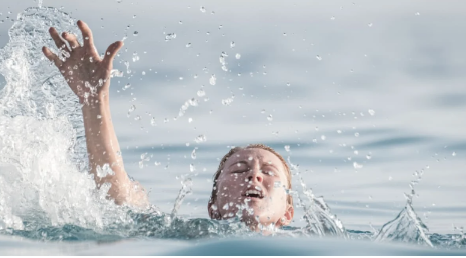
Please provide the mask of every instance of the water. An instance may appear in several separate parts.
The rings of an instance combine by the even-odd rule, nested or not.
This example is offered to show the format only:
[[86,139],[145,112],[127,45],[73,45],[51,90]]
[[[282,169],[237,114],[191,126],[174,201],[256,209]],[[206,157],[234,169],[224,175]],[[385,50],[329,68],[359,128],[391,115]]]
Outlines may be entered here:
[[[461,175],[464,168],[462,123],[457,120],[465,105],[454,103],[455,82],[445,85],[442,91],[424,86],[422,93],[392,84],[393,91],[384,88],[369,90],[360,84],[366,77],[353,78],[341,86],[344,74],[330,78],[327,88],[318,87],[315,77],[318,73],[305,66],[298,71],[274,70],[272,63],[267,66],[269,71],[266,75],[256,72],[254,66],[242,68],[253,61],[252,53],[243,48],[241,59],[229,60],[230,76],[218,66],[218,54],[232,42],[229,38],[212,53],[211,64],[186,65],[202,76],[177,87],[180,75],[175,73],[172,79],[160,79],[172,73],[162,70],[167,64],[144,69],[151,77],[136,77],[143,69],[136,66],[125,69],[124,62],[134,58],[133,53],[143,53],[145,48],[131,49],[115,63],[129,74],[113,79],[112,106],[112,110],[126,166],[130,174],[149,190],[151,202],[156,205],[149,210],[138,210],[117,206],[105,199],[105,187],[98,191],[86,171],[87,162],[79,104],[57,70],[44,59],[40,50],[43,45],[53,48],[47,32],[49,26],[77,33],[75,19],[58,9],[44,8],[27,8],[11,26],[8,43],[0,52],[0,71],[6,82],[0,96],[0,223],[2,254],[35,253],[39,250],[45,254],[121,254],[130,250],[144,254],[202,254],[216,252],[235,254],[259,252],[254,246],[274,243],[258,254],[364,254],[431,254],[464,252],[464,201],[455,197],[464,195]],[[206,205],[218,159],[234,145],[263,142],[283,153],[293,169],[293,191],[296,213],[292,225],[265,238],[250,231],[239,221],[212,221],[207,218]],[[316,53],[310,53],[304,63],[315,61],[312,69],[328,71],[316,65],[336,61],[320,51],[321,60],[315,60]],[[424,99],[437,103],[425,113],[414,115]],[[197,101],[193,96],[205,96],[204,87],[212,101]],[[249,41],[236,35],[236,49]],[[156,94],[146,84],[160,83]],[[282,58],[278,52],[276,57],[286,61],[294,56],[290,52]],[[160,44],[176,44],[172,35],[168,42],[160,39]],[[305,71],[314,74],[314,78],[300,78]],[[146,55],[138,55],[138,65],[148,59]],[[138,40],[147,35],[138,26]],[[291,40],[293,33],[288,32],[287,37],[277,36],[281,40]],[[115,90],[131,85],[118,96]],[[222,14],[221,8],[204,8]],[[375,21],[372,31],[384,24]],[[235,96],[235,101],[227,101],[226,96]],[[165,118],[168,123],[152,124]],[[180,38],[188,32],[176,31]],[[157,96],[173,96],[169,101]],[[188,116],[195,119],[170,119]],[[233,92],[239,85],[245,90]],[[247,76],[237,77],[239,70]],[[200,71],[204,66],[214,70]],[[257,69],[263,69],[263,59]],[[186,49],[182,41],[179,49]],[[286,78],[278,78],[286,71]]]

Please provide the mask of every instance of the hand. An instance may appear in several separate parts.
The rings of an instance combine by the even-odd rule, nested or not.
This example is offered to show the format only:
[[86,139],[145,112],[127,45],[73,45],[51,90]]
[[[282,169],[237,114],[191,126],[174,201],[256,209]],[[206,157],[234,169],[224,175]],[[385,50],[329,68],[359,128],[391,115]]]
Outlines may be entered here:
[[[56,29],[52,27],[49,30],[51,36],[59,50],[59,55],[54,54],[49,48],[44,46],[42,50],[46,57],[55,64],[62,74],[72,91],[78,96],[80,103],[90,104],[108,97],[110,81],[110,77],[113,66],[113,60],[118,51],[123,45],[123,41],[117,41],[110,45],[106,51],[102,60],[97,52],[93,42],[92,32],[85,22],[78,21],[77,24],[82,33],[83,39],[83,46],[79,45],[76,35],[65,32],[61,33],[64,41],[60,38]],[[69,45],[69,47],[65,44],[65,40]]]

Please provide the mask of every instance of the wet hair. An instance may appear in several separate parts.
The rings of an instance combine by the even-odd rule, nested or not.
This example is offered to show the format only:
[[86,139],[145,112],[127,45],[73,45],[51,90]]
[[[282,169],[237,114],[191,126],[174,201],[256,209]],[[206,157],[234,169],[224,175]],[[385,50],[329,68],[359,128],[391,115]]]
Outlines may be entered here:
[[[221,160],[218,168],[216,172],[213,177],[213,185],[211,194],[209,202],[209,206],[213,204],[217,197],[217,182],[220,175],[223,170],[224,165],[227,159],[239,151],[247,149],[262,149],[270,152],[276,155],[281,161],[285,169],[285,175],[287,179],[287,183],[286,187],[290,190],[292,189],[291,182],[291,173],[290,169],[288,165],[282,156],[272,148],[263,144],[250,144],[245,147],[236,147],[231,149]],[[287,196],[287,204],[293,207],[293,198],[289,193]]]

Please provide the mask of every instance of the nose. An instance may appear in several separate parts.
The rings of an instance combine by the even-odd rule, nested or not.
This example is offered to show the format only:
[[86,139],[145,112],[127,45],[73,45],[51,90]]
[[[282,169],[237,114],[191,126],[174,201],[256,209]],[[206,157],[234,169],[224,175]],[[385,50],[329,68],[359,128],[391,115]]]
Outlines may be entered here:
[[263,179],[262,172],[260,169],[255,169],[255,168],[250,170],[250,175],[249,173],[248,178],[249,182],[253,182],[256,181],[260,183],[262,183]]

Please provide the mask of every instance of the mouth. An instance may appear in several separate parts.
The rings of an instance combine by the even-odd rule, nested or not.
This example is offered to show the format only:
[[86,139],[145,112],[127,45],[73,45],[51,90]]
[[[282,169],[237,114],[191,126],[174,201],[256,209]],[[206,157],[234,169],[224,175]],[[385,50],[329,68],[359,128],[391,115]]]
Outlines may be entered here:
[[244,196],[248,198],[255,199],[263,199],[264,197],[264,195],[260,187],[256,186],[255,189],[250,189],[245,192]]

